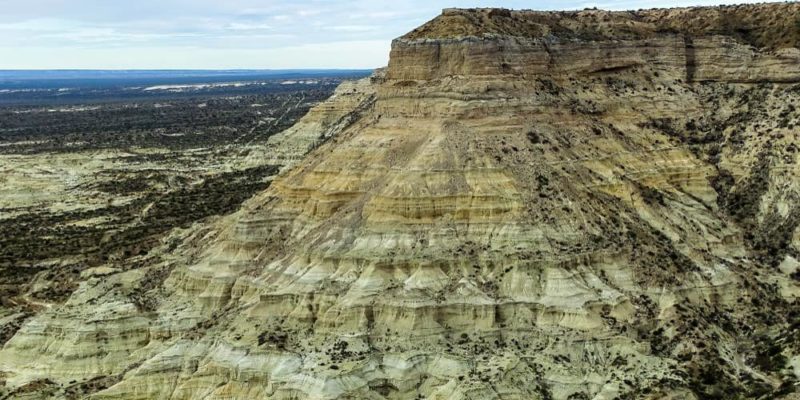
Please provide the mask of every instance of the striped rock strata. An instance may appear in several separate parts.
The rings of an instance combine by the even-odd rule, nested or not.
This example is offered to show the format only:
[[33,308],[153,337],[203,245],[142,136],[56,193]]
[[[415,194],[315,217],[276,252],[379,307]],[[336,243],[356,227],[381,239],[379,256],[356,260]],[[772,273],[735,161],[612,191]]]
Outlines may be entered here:
[[151,256],[151,266],[88,279],[67,303],[32,319],[0,350],[0,370],[10,396],[75,394],[95,399],[414,399],[435,399],[794,398],[800,343],[798,332],[800,185],[798,168],[800,81],[798,56],[800,4],[614,12],[593,10],[559,13],[486,9],[449,11],[394,43],[388,70],[363,87],[342,129],[326,134],[341,118],[320,118],[320,107],[305,118],[315,121],[284,136],[331,137],[232,215],[176,234]]

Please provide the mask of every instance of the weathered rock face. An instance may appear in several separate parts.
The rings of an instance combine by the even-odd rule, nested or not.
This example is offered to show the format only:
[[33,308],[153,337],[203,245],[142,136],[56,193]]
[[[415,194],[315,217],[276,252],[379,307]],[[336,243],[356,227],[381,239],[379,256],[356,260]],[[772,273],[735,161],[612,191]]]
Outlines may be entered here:
[[694,38],[677,34],[638,40],[622,40],[603,42],[572,42],[550,37],[539,39],[508,37],[459,38],[439,40],[419,39],[396,39],[393,48],[391,78],[398,79],[425,80],[455,75],[469,76],[502,75],[532,75],[565,76],[646,67],[660,73],[679,74],[688,82],[705,81],[740,82],[800,82],[800,50],[792,48],[763,53],[726,36],[717,36]]
[[[470,76],[504,75],[513,76],[546,75],[555,78],[646,67],[654,72],[678,75],[687,82],[704,81],[739,82],[800,82],[800,51],[796,46],[800,39],[800,30],[797,26],[797,4],[787,4],[708,9],[651,10],[635,12],[613,13],[602,11],[562,13],[519,11],[497,12],[493,10],[445,10],[440,17],[394,41],[389,71],[391,79],[435,79],[453,75]],[[758,18],[769,18],[769,24]]]
[[292,166],[311,150],[342,131],[361,117],[364,112],[375,102],[375,88],[371,81],[382,79],[385,73],[381,70],[377,70],[371,78],[366,78],[356,81],[342,83],[336,90],[333,96],[325,102],[319,105],[310,113],[289,129],[271,137],[266,149],[251,152],[248,161],[255,164],[262,162],[263,157],[268,157],[271,163],[287,168]]
[[[545,13],[498,10],[451,10],[395,43],[387,74],[345,89],[352,112],[341,106],[341,94],[275,142],[278,149],[308,147],[309,138],[331,137],[234,214],[180,233],[156,252],[153,266],[88,279],[66,304],[31,320],[0,350],[0,367],[8,392],[74,393],[98,399],[300,398],[437,399],[792,398],[800,351],[797,260],[800,213],[798,114],[800,65],[797,61],[799,4],[617,13],[599,11]],[[688,21],[722,21],[723,17],[750,24],[747,39],[713,24],[668,30]],[[763,28],[774,17],[781,29]]]

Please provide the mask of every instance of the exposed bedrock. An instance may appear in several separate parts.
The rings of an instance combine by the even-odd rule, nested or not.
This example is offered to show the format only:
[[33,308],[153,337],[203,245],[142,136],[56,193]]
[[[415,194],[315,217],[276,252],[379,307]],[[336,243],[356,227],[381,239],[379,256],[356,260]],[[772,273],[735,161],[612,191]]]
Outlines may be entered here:
[[[389,68],[369,80],[344,88],[273,142],[278,155],[313,149],[237,212],[175,235],[183,243],[176,249],[158,248],[159,264],[85,281],[69,302],[31,319],[0,351],[0,369],[8,394],[36,381],[54,390],[101,377],[115,377],[110,387],[85,394],[93,399],[346,399],[438,399],[791,398],[797,378],[798,320],[799,119],[797,27],[758,28],[767,17],[800,18],[797,3],[773,5],[664,11],[544,13],[501,10],[451,10],[394,43]],[[681,30],[671,25],[693,20],[695,14],[750,23],[749,37],[714,27]],[[147,287],[147,307],[131,299],[149,269],[169,270],[162,283]]]
[[455,75],[541,75],[555,77],[636,68],[647,68],[655,72],[666,74],[691,82],[700,81],[739,82],[800,82],[800,50],[793,48],[761,51],[727,36],[718,35],[696,38],[678,33],[648,39],[603,41],[568,41],[556,37],[528,38],[497,36],[444,39],[396,39],[393,45],[389,73],[390,79],[426,80]]

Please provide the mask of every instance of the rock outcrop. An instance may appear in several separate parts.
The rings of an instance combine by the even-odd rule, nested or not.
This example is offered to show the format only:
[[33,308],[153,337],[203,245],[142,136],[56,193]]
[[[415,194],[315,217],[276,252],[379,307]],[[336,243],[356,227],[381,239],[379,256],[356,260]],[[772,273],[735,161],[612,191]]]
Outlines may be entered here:
[[289,168],[299,161],[310,151],[345,129],[361,117],[364,112],[375,102],[375,87],[372,82],[382,79],[384,74],[382,70],[378,70],[370,77],[342,83],[328,100],[319,105],[292,127],[270,138],[265,148],[258,148],[252,149],[246,163],[259,165],[266,156],[271,164],[279,165],[283,168]]
[[[315,149],[234,214],[176,233],[152,254],[149,266],[87,278],[68,302],[28,321],[0,350],[0,377],[12,398],[32,393],[107,399],[211,399],[234,398],[315,399],[435,399],[794,398],[800,351],[799,199],[800,3],[749,6],[613,12],[594,10],[560,13],[488,9],[450,10],[394,43],[388,70],[369,81],[346,87],[275,142],[292,149]],[[339,106],[346,92],[351,110]]]

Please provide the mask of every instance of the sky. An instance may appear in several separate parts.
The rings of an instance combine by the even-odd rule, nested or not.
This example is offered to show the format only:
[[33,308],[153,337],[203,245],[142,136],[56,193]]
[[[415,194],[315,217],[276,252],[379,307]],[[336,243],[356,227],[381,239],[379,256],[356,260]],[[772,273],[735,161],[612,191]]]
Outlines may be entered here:
[[447,7],[501,7],[521,9],[579,9],[590,7],[621,9],[722,4],[712,0],[645,0],[563,1],[363,0],[304,0],[284,1],[262,0],[0,0],[0,69],[260,69],[315,68],[376,68],[387,64],[391,40],[430,20]]

